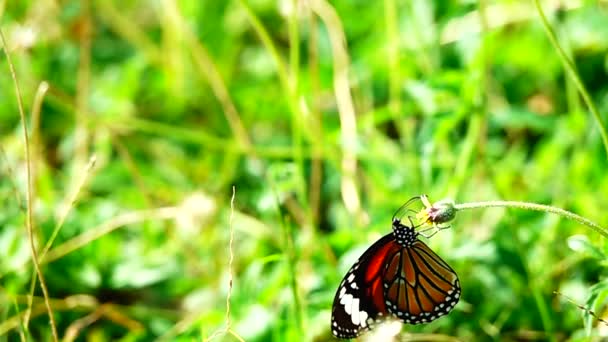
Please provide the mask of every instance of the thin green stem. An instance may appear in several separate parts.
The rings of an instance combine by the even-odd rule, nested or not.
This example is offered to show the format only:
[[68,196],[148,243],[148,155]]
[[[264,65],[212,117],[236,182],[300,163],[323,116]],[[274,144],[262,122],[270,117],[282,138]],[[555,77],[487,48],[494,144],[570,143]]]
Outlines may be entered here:
[[473,209],[496,207],[516,208],[528,210],[539,211],[556,214],[561,216],[578,222],[591,228],[602,235],[608,238],[608,229],[600,226],[597,224],[581,216],[563,209],[546,205],[525,202],[511,201],[487,201],[485,202],[475,202],[459,204],[454,204],[454,209],[457,211]]
[[291,2],[292,10],[288,18],[289,42],[289,56],[290,76],[291,84],[292,88],[296,90],[296,93],[298,93],[299,84],[298,79],[299,79],[300,55],[300,50],[299,46],[300,40],[300,34],[298,16],[298,12],[299,0],[292,0]]
[[288,270],[290,285],[292,292],[294,303],[294,312],[296,328],[298,331],[299,336],[302,336],[306,330],[304,326],[304,307],[299,294],[298,274],[297,270],[298,256],[295,243],[293,237],[293,229],[291,223],[286,220],[281,210],[279,197],[276,185],[271,177],[268,177],[271,188],[275,198],[277,212],[284,236],[285,250],[283,251],[287,259]]
[[477,155],[483,154],[484,142],[483,134],[487,119],[488,107],[488,102],[486,94],[490,93],[489,86],[488,39],[488,30],[487,5],[485,0],[478,1],[478,8],[481,31],[480,45],[470,66],[470,81],[465,82],[467,88],[471,88],[465,92],[465,108],[472,108],[466,135],[454,169],[454,175],[451,179],[447,193],[449,198],[455,198],[466,180],[467,174],[471,172],[472,165],[471,161]]
[[[182,141],[190,142],[200,144],[212,150],[220,150],[226,153],[234,153],[245,154],[251,152],[260,157],[273,158],[288,158],[293,154],[292,147],[286,146],[255,146],[247,147],[232,139],[221,137],[187,127],[181,127],[173,125],[140,118],[128,118],[123,120],[113,122],[101,120],[92,122],[92,124],[102,124],[111,129],[116,130],[131,130],[152,135],[165,136],[171,136]],[[302,155],[307,158],[311,158],[313,151],[304,150]]]
[[[295,162],[298,168],[298,176],[297,189],[299,204],[307,213],[307,218],[311,218],[305,178],[305,170],[303,152],[304,142],[302,129],[304,125],[303,114],[300,108],[297,104],[300,98],[300,84],[299,80],[300,68],[300,33],[298,17],[298,12],[299,0],[292,0],[292,10],[288,18],[290,53],[289,60],[290,72],[288,89],[291,106],[291,120],[293,139],[293,153]],[[312,227],[312,220],[307,223]]]
[[550,41],[556,50],[565,68],[570,75],[594,118],[598,126],[604,145],[607,154],[608,156],[608,133],[602,118],[598,110],[581,80],[577,72],[573,63],[559,44],[555,33],[549,23],[541,7],[539,0],[535,0],[535,4],[537,8],[541,21]]
[[556,339],[549,308],[546,301],[545,301],[541,287],[537,280],[537,271],[532,269],[532,263],[525,256],[527,252],[526,248],[517,235],[515,235],[517,253],[520,257],[526,279],[526,283],[535,303],[543,326],[543,330],[546,335],[547,340],[553,342],[557,342]]
[[397,123],[401,112],[401,105],[400,96],[401,86],[399,56],[399,30],[397,22],[398,10],[395,0],[384,0],[384,15],[386,23],[387,44],[387,67],[389,94],[389,111],[393,119]]
[[270,54],[276,65],[278,77],[284,87],[289,88],[289,77],[287,69],[270,35],[259,18],[258,18],[245,0],[240,0],[239,2],[247,14],[248,17],[252,26],[258,35],[262,43]]
[[548,336],[549,341],[555,342],[557,341],[555,331],[554,333],[553,321],[549,312],[548,306],[538,286],[531,286],[532,294],[533,292],[533,297],[537,306],[545,332]]
[[269,52],[276,65],[277,74],[280,82],[287,96],[287,101],[291,114],[291,121],[294,140],[291,153],[295,156],[294,160],[299,169],[300,174],[296,191],[297,191],[299,203],[307,212],[309,210],[304,178],[303,136],[301,128],[303,115],[300,108],[299,95],[299,83],[298,79],[300,63],[299,60],[299,25],[297,15],[298,7],[298,1],[292,0],[293,11],[288,20],[290,47],[289,66],[284,62],[275,43],[273,41],[269,32],[257,15],[253,11],[246,0],[239,0],[239,2],[247,13],[250,23],[262,42],[262,44]]
[[548,305],[543,295],[543,292],[541,286],[538,282],[537,277],[538,272],[535,270],[531,270],[531,263],[525,256],[527,253],[526,247],[520,241],[518,236],[514,236],[517,242],[516,249],[519,256],[520,256],[522,265],[525,271],[524,271],[528,288],[531,293],[535,303],[543,326],[543,330],[546,335],[547,340],[553,342],[557,342],[554,330],[553,322]]

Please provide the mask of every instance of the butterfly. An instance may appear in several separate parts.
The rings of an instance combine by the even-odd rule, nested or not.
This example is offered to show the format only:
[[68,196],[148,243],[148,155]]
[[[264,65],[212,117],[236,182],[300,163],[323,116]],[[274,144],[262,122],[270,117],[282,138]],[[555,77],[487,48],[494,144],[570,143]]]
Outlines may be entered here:
[[[354,338],[386,319],[396,318],[404,323],[413,324],[427,323],[447,314],[452,310],[459,300],[461,293],[460,283],[456,272],[424,243],[418,239],[419,235],[431,237],[423,234],[427,230],[415,230],[421,226],[412,223],[412,217],[408,216],[410,226],[400,221],[406,212],[417,212],[408,208],[414,201],[420,199],[427,204],[426,197],[417,196],[409,200],[392,216],[392,232],[377,241],[369,247],[345,275],[335,295],[332,310],[331,332],[334,336],[340,338]],[[439,227],[435,232],[447,227]]]

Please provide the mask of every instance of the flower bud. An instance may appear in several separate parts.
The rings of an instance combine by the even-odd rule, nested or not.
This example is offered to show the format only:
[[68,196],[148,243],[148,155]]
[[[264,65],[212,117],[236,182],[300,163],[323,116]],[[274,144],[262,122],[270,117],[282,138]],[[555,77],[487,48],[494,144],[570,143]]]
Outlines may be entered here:
[[453,200],[442,200],[431,204],[425,194],[420,198],[425,206],[425,208],[418,213],[417,217],[423,221],[429,223],[436,225],[450,222],[452,220],[455,218],[456,210],[454,206],[455,205]]

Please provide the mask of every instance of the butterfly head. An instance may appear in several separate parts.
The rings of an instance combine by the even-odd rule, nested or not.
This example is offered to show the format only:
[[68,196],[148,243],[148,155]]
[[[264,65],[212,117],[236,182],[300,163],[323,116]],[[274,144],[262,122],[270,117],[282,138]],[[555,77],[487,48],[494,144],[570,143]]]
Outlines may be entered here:
[[422,203],[421,196],[415,196],[410,199],[395,212],[392,219],[392,229],[397,243],[404,247],[409,247],[416,241],[419,234],[416,230],[420,225],[414,222],[417,221],[417,215],[424,207],[419,208],[416,210]]

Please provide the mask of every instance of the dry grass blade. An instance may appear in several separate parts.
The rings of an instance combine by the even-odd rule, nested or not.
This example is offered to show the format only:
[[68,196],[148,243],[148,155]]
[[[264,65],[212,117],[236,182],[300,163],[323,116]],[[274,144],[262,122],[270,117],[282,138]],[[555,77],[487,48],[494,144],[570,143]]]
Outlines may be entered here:
[[[123,226],[145,221],[150,220],[158,220],[175,219],[180,215],[181,211],[179,207],[163,207],[159,208],[151,209],[129,212],[115,217],[67,241],[51,250],[46,253],[45,257],[38,260],[42,264],[50,263],[78,249],[83,247],[89,243]],[[5,275],[6,274],[0,274],[0,279]]]
[[[34,303],[33,307],[26,309],[31,312],[25,312],[25,311],[11,317],[5,318],[0,324],[0,337],[9,331],[18,328],[20,323],[25,317],[26,314],[32,317],[40,316],[46,312],[46,304],[40,304],[40,302],[46,300],[37,297],[32,301],[29,296],[17,296],[15,301],[19,304],[32,302]],[[73,295],[62,299],[48,299],[55,311],[61,312],[62,311],[85,310],[90,311],[99,306],[99,305],[95,298],[87,295]]]
[[103,223],[98,226],[87,231],[69,240],[48,252],[42,263],[49,263],[62,257],[113,231],[114,230],[123,226],[148,220],[161,219],[169,219],[176,218],[181,212],[179,207],[164,207],[155,209],[135,211],[120,215]]
[[118,324],[132,331],[139,331],[143,330],[143,324],[128,317],[115,308],[113,304],[103,304],[89,314],[75,321],[66,329],[66,333],[63,339],[64,342],[70,342],[76,340],[81,332],[87,327],[93,324],[101,318],[105,318]]

